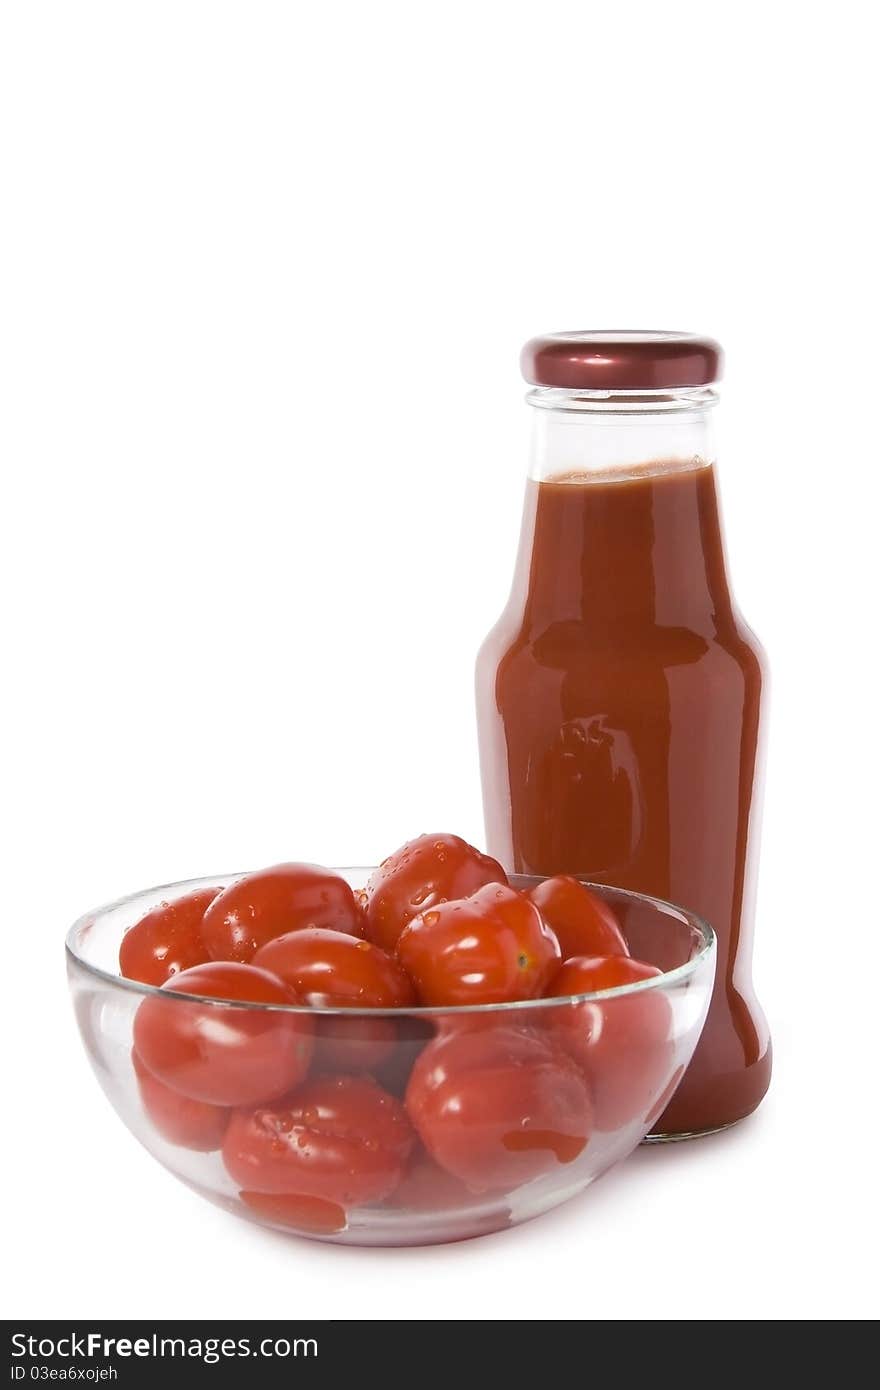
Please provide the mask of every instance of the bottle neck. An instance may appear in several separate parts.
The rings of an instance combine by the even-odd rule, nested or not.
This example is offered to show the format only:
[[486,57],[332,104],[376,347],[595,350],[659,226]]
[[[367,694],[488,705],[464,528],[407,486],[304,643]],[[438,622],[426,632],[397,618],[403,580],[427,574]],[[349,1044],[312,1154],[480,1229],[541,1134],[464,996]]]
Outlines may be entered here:
[[533,407],[530,476],[537,481],[573,474],[589,478],[607,474],[611,480],[659,464],[687,466],[695,461],[712,462],[715,456],[713,414],[718,396],[709,388],[653,393],[608,394],[537,388],[527,398]]
[[708,391],[671,393],[661,396],[593,397],[543,389],[531,394],[534,411],[531,465],[514,597],[533,630],[568,621],[620,638],[627,628],[641,635],[661,627],[682,627],[707,636],[732,617],[715,479],[711,415],[715,397]]

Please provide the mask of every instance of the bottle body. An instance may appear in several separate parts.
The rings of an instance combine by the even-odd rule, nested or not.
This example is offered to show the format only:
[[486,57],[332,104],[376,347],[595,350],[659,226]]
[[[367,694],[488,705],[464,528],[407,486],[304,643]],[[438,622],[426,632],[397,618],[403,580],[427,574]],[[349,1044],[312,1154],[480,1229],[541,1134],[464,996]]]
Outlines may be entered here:
[[[623,420],[610,445],[603,422],[540,421],[514,584],[507,608],[481,649],[477,667],[478,724],[488,850],[508,868],[530,874],[570,873],[667,898],[704,916],[717,931],[718,958],[715,992],[704,1032],[688,1072],[654,1132],[667,1138],[711,1130],[736,1122],[756,1107],[770,1083],[770,1035],[751,986],[751,942],[762,765],[762,716],[765,663],[760,646],[736,610],[729,589],[705,412],[697,412],[651,437],[628,433]],[[644,458],[646,448],[667,454]]]

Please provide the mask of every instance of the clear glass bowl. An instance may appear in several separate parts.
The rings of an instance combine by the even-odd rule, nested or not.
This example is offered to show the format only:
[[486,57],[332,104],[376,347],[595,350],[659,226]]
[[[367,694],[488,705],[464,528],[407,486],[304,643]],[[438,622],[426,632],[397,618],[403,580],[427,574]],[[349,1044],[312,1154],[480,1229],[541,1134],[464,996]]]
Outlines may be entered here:
[[[148,889],[87,914],[74,924],[67,936],[68,975],[81,1036],[98,1080],[125,1125],[159,1162],[198,1193],[241,1217],[286,1232],[340,1243],[387,1246],[427,1244],[465,1239],[527,1221],[569,1199],[629,1154],[647,1134],[677,1086],[703,1028],[714,979],[716,938],[707,923],[679,907],[629,891],[589,885],[616,912],[633,956],[661,968],[662,975],[624,987],[567,998],[448,1009],[336,1010],[207,1001],[162,990],[163,1008],[187,1012],[221,1032],[229,1021],[268,1030],[302,1027],[298,1015],[307,1014],[325,1041],[343,1041],[347,1072],[370,1074],[398,1101],[386,1104],[400,1117],[415,1060],[430,1046],[453,1066],[479,1052],[484,1064],[468,1078],[470,1102],[458,1116],[455,1173],[435,1162],[416,1133],[395,1190],[345,1204],[287,1188],[288,1178],[273,1176],[271,1192],[243,1188],[240,1163],[223,1161],[231,1132],[226,1122],[269,1121],[276,1149],[294,1141],[282,1099],[221,1115],[212,1135],[189,1102],[153,1082],[133,1061],[133,1026],[138,1009],[159,990],[118,976],[118,952],[123,932],[154,907],[200,887],[225,886],[241,875],[222,875]],[[376,1054],[377,1018],[392,1040],[380,1061]],[[370,869],[342,869],[353,888],[365,885]],[[512,876],[513,887],[530,887],[541,880]]]

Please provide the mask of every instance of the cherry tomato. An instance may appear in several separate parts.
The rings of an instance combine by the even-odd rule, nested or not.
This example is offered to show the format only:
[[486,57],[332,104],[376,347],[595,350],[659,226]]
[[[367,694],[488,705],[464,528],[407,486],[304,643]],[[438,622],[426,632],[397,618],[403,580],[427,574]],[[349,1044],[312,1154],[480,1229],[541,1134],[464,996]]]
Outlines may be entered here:
[[545,880],[530,891],[527,895],[538,908],[544,920],[557,935],[564,960],[574,956],[629,956],[629,950],[612,909],[599,897],[574,878],[566,875],[559,875]]
[[308,1196],[241,1191],[238,1196],[242,1203],[263,1221],[311,1234],[333,1234],[345,1230],[347,1223],[346,1211],[339,1204],[320,1198]]
[[[550,1011],[547,1025],[583,1068],[590,1081],[594,1099],[596,1128],[606,1133],[648,1116],[669,1083],[674,1051],[671,1040],[672,1010],[662,991],[656,989],[599,1001],[561,1006]],[[590,993],[657,977],[662,973],[654,966],[624,956],[598,958],[575,957],[562,964],[546,994],[556,996]]]
[[537,1033],[500,1026],[492,1030],[446,1034],[428,1045],[415,1063],[406,1096],[407,1109],[425,1148],[436,1162],[474,1190],[511,1189],[577,1159],[589,1141],[593,1125],[589,1089],[579,1066],[550,1039]]
[[420,1148],[411,1162],[410,1167],[399,1186],[385,1203],[389,1210],[404,1213],[412,1220],[413,1244],[431,1240],[431,1218],[436,1216],[443,1240],[449,1238],[450,1217],[454,1220],[456,1232],[455,1239],[468,1239],[507,1228],[513,1223],[510,1208],[496,1196],[489,1197],[475,1193],[459,1179],[439,1166]]
[[440,1166],[420,1147],[412,1160],[405,1176],[388,1200],[387,1206],[399,1209],[407,1209],[415,1212],[446,1211],[478,1204],[481,1199],[458,1178]]
[[223,1001],[234,1000],[273,1005],[287,1005],[299,1002],[292,989],[267,971],[231,962],[212,962],[180,973],[140,1004],[134,1022],[134,1044],[142,1062],[155,1077],[183,1095],[217,1105],[253,1104],[282,1095],[306,1075],[313,1051],[313,1025],[308,1015],[196,1002],[176,997],[183,992]]
[[130,979],[157,986],[164,984],[172,975],[208,960],[209,954],[201,934],[204,912],[221,891],[217,888],[195,890],[171,902],[162,903],[127,930],[120,945],[119,962],[121,974]]
[[363,918],[351,888],[341,876],[319,866],[291,862],[248,875],[226,888],[211,905],[205,915],[202,931],[210,958],[248,963],[259,948],[276,937],[294,930],[316,927],[357,934],[362,930]]
[[355,888],[353,892],[357,916],[357,929],[353,934],[364,937],[367,935],[366,923],[367,893],[365,888]]
[[368,937],[387,951],[393,952],[403,927],[415,916],[441,902],[467,897],[488,883],[507,884],[507,878],[501,865],[456,836],[442,833],[423,835],[405,844],[381,864],[368,881],[366,916]]
[[284,935],[269,942],[256,953],[253,964],[274,973],[292,987],[302,1001],[315,1007],[392,1008],[411,1006],[416,1002],[415,992],[409,978],[396,960],[371,942],[336,931],[317,928],[305,928]]
[[492,883],[465,900],[440,903],[414,917],[404,929],[398,942],[398,956],[415,985],[422,1005],[447,1006],[511,1002],[540,995],[559,966],[562,956],[555,934],[545,925],[537,908],[526,897],[507,886]]
[[[252,964],[269,970],[293,988],[301,1002],[320,1008],[395,1008],[413,1005],[417,1000],[411,982],[397,961],[371,942],[335,931],[305,928],[274,939],[258,950]],[[318,1046],[315,1063],[324,1070],[371,1071],[391,1055],[397,1036],[394,1019],[332,1018],[317,1020]]]
[[133,1049],[132,1061],[144,1110],[155,1128],[164,1139],[178,1146],[204,1152],[211,1152],[220,1148],[231,1111],[227,1108],[188,1098],[173,1090],[151,1074]]
[[[598,992],[607,989],[616,988],[654,978],[662,973],[656,966],[628,957],[612,956],[574,957],[565,961],[556,972],[546,993],[546,997],[565,997],[573,994]],[[646,991],[644,997],[650,997],[651,991]]]
[[223,1144],[223,1162],[235,1182],[245,1191],[293,1195],[299,1198],[314,1198],[346,1208],[382,1200],[394,1190],[402,1178],[415,1139],[402,1104],[367,1077],[338,1076],[314,1078],[284,1100],[273,1105],[235,1111]]

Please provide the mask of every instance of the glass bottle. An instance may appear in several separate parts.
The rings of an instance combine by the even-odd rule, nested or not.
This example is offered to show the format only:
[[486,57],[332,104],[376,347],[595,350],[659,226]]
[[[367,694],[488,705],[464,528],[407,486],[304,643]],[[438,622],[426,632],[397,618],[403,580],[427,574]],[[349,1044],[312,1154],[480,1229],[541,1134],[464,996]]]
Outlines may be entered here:
[[521,358],[533,413],[533,445],[519,551],[510,600],[477,657],[477,710],[488,852],[512,871],[545,875],[567,873],[664,897],[707,918],[719,938],[717,977],[709,1016],[690,1068],[655,1129],[657,1137],[682,1137],[726,1127],[755,1110],[770,1083],[771,1052],[768,1028],[750,982],[762,758],[762,693],[767,669],[762,649],[736,608],[728,580],[717,497],[712,422],[722,353],[714,341],[685,334],[584,332],[553,335],[528,343]]

